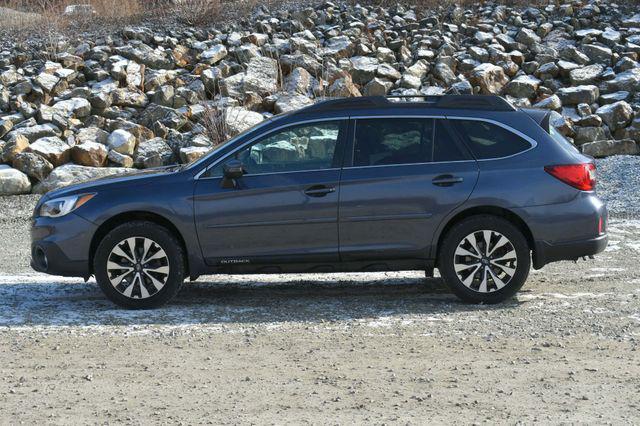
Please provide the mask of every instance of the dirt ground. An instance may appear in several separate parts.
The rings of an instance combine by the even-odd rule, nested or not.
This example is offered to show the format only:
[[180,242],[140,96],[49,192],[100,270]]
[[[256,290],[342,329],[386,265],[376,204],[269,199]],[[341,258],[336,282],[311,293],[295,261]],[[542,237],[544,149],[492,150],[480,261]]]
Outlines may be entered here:
[[171,423],[289,424],[406,423],[591,423],[636,424],[640,422],[640,220],[612,219],[608,251],[588,262],[554,264],[532,274],[520,295],[509,303],[493,306],[459,304],[438,278],[426,280],[420,272],[229,277],[208,276],[186,286],[171,305],[155,311],[133,312],[120,309],[106,301],[95,283],[36,274],[28,269],[28,213],[0,216],[0,424]]

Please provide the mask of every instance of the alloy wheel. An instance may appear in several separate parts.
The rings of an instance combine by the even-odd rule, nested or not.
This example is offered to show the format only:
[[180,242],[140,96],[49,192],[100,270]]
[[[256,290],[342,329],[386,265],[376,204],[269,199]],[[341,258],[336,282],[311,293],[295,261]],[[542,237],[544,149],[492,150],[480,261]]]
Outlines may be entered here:
[[454,267],[457,277],[467,288],[480,293],[487,293],[500,290],[510,282],[516,272],[517,264],[517,256],[515,248],[509,239],[502,234],[492,230],[479,230],[469,234],[459,243],[454,254]]
[[107,272],[110,283],[117,291],[128,298],[139,299],[149,298],[160,291],[166,284],[169,276],[170,268],[169,260],[163,248],[153,240],[145,237],[130,237],[115,245],[109,255],[107,263]]

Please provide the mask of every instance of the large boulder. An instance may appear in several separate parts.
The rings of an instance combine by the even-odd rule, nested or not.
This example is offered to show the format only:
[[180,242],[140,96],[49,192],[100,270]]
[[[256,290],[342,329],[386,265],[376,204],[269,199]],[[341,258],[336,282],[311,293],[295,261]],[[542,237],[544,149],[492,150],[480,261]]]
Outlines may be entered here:
[[590,65],[572,70],[569,73],[571,84],[575,86],[592,84],[596,83],[598,78],[604,70],[603,66],[599,64]]
[[278,96],[276,101],[274,105],[274,109],[277,114],[281,113],[293,111],[297,110],[309,105],[313,104],[313,100],[307,96],[299,94],[289,94],[285,93]]
[[541,83],[541,81],[535,77],[527,75],[520,75],[509,82],[504,89],[504,92],[509,95],[519,98],[531,98],[535,97],[537,90]]
[[139,143],[134,159],[134,163],[136,167],[143,168],[159,167],[171,164],[174,160],[173,151],[169,145],[161,138],[153,138]]
[[264,120],[264,116],[262,114],[252,111],[250,111],[242,107],[229,107],[224,110],[224,125],[229,135],[232,136],[240,133],[256,125]]
[[74,184],[81,183],[100,178],[111,176],[129,174],[133,173],[136,169],[120,168],[117,167],[109,168],[89,167],[71,164],[68,164],[54,169],[45,180],[35,185],[33,189],[37,193],[45,193],[52,190]]
[[42,125],[38,125],[28,126],[17,128],[8,133],[5,138],[6,140],[10,140],[20,135],[26,137],[31,144],[40,138],[56,136],[60,136],[61,132],[57,126],[50,124],[44,124]]
[[583,153],[597,158],[615,155],[636,155],[640,153],[639,145],[634,141],[630,139],[624,139],[622,140],[606,140],[593,142],[584,144],[581,148]]
[[527,28],[522,28],[516,36],[515,40],[526,45],[530,46],[541,42],[541,39],[534,31]]
[[241,99],[246,92],[254,92],[262,96],[274,93],[278,90],[278,66],[276,60],[266,57],[254,57],[249,61],[246,71],[220,80],[220,90],[223,95]]
[[189,163],[198,159],[207,154],[211,149],[210,147],[188,146],[189,147],[184,147],[180,149],[179,153],[180,155],[180,159],[182,163]]
[[154,49],[143,43],[139,43],[135,45],[130,44],[126,44],[120,47],[116,48],[116,52],[120,55],[126,58],[154,69],[173,69],[175,65],[174,61],[164,52],[158,49]]
[[85,128],[79,129],[75,136],[76,142],[77,144],[81,144],[87,142],[94,142],[103,144],[107,144],[109,133],[97,127],[87,127]]
[[5,165],[0,165],[0,196],[24,194],[30,193],[31,189],[31,183],[27,175],[20,171]]
[[581,86],[562,88],[557,91],[558,96],[564,105],[576,105],[582,103],[592,104],[598,99],[599,93],[598,87],[593,85],[581,85]]
[[86,166],[96,167],[100,167],[104,165],[106,161],[108,153],[108,150],[105,145],[95,142],[84,142],[84,143],[73,146],[71,150],[71,157],[74,163]]
[[13,167],[21,171],[30,177],[40,181],[44,180],[54,168],[54,167],[51,163],[41,156],[35,153],[29,152],[23,152],[16,155],[13,161]]
[[625,127],[630,124],[633,118],[633,110],[629,104],[625,101],[620,101],[599,107],[594,113],[601,117],[605,124],[609,127],[612,132]]
[[350,72],[351,76],[354,83],[363,85],[373,79],[379,64],[378,59],[374,57],[358,56],[350,58],[351,67]]
[[136,137],[131,133],[126,130],[122,129],[117,129],[110,134],[108,138],[107,143],[110,149],[114,150],[122,154],[131,156],[134,152],[136,147]]
[[56,167],[69,162],[70,158],[71,147],[63,140],[55,136],[39,138],[27,148],[29,152],[36,153],[44,158]]
[[91,112],[91,104],[87,99],[81,98],[71,98],[71,99],[60,101],[50,107],[45,105],[41,106],[39,113],[42,121],[52,121],[55,115],[58,115],[67,118],[83,118],[88,116]]
[[473,69],[469,77],[470,82],[475,86],[479,86],[481,94],[499,94],[503,88],[509,81],[502,68],[498,66],[488,63],[484,63],[479,65]]
[[16,155],[23,151],[29,147],[29,142],[27,138],[21,135],[18,135],[14,138],[13,138],[4,144],[4,146],[0,152],[0,160],[7,163],[11,163]]

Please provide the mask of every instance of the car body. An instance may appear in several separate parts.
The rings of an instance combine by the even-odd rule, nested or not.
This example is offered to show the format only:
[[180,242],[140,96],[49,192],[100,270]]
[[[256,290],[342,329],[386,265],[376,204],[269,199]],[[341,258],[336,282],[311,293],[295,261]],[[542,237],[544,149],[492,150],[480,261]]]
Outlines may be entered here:
[[[341,99],[322,102],[301,110],[271,118],[213,150],[210,154],[187,166],[149,170],[133,175],[108,178],[55,190],[43,196],[34,212],[32,235],[32,265],[38,272],[87,278],[94,274],[95,254],[102,239],[116,227],[138,220],[156,224],[177,238],[184,256],[184,274],[192,279],[208,273],[280,273],[406,270],[426,270],[429,274],[438,264],[440,246],[448,232],[461,221],[475,216],[492,216],[511,223],[524,237],[535,269],[557,260],[572,260],[600,252],[606,247],[606,208],[590,185],[581,189],[553,175],[553,166],[586,167],[591,174],[593,162],[554,132],[547,112],[516,109],[499,97],[450,95],[416,102],[395,102],[383,97]],[[80,207],[60,217],[44,217],[40,211],[50,200],[85,195],[90,199]],[[493,133],[509,140],[503,156],[491,155]]]

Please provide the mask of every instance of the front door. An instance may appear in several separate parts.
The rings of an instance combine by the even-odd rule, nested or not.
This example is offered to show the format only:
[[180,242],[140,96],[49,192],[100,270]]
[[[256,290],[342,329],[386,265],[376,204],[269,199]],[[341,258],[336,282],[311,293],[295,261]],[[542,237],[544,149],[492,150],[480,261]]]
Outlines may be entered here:
[[[307,260],[333,262],[338,260],[338,228],[337,221],[341,156],[347,121],[321,121],[292,126],[273,131],[241,148],[224,159],[196,182],[194,202],[195,219],[200,243],[206,261],[209,265],[290,263],[303,262]],[[244,177],[236,180],[236,187],[223,188],[222,164],[233,158],[242,161],[245,171]]]
[[399,258],[427,258],[430,253],[432,238],[437,227],[444,217],[468,198],[476,183],[479,173],[477,164],[449,128],[445,120],[428,118],[380,118],[356,120],[352,148],[347,160],[350,166],[344,168],[341,181],[339,226],[341,259],[346,261]]

